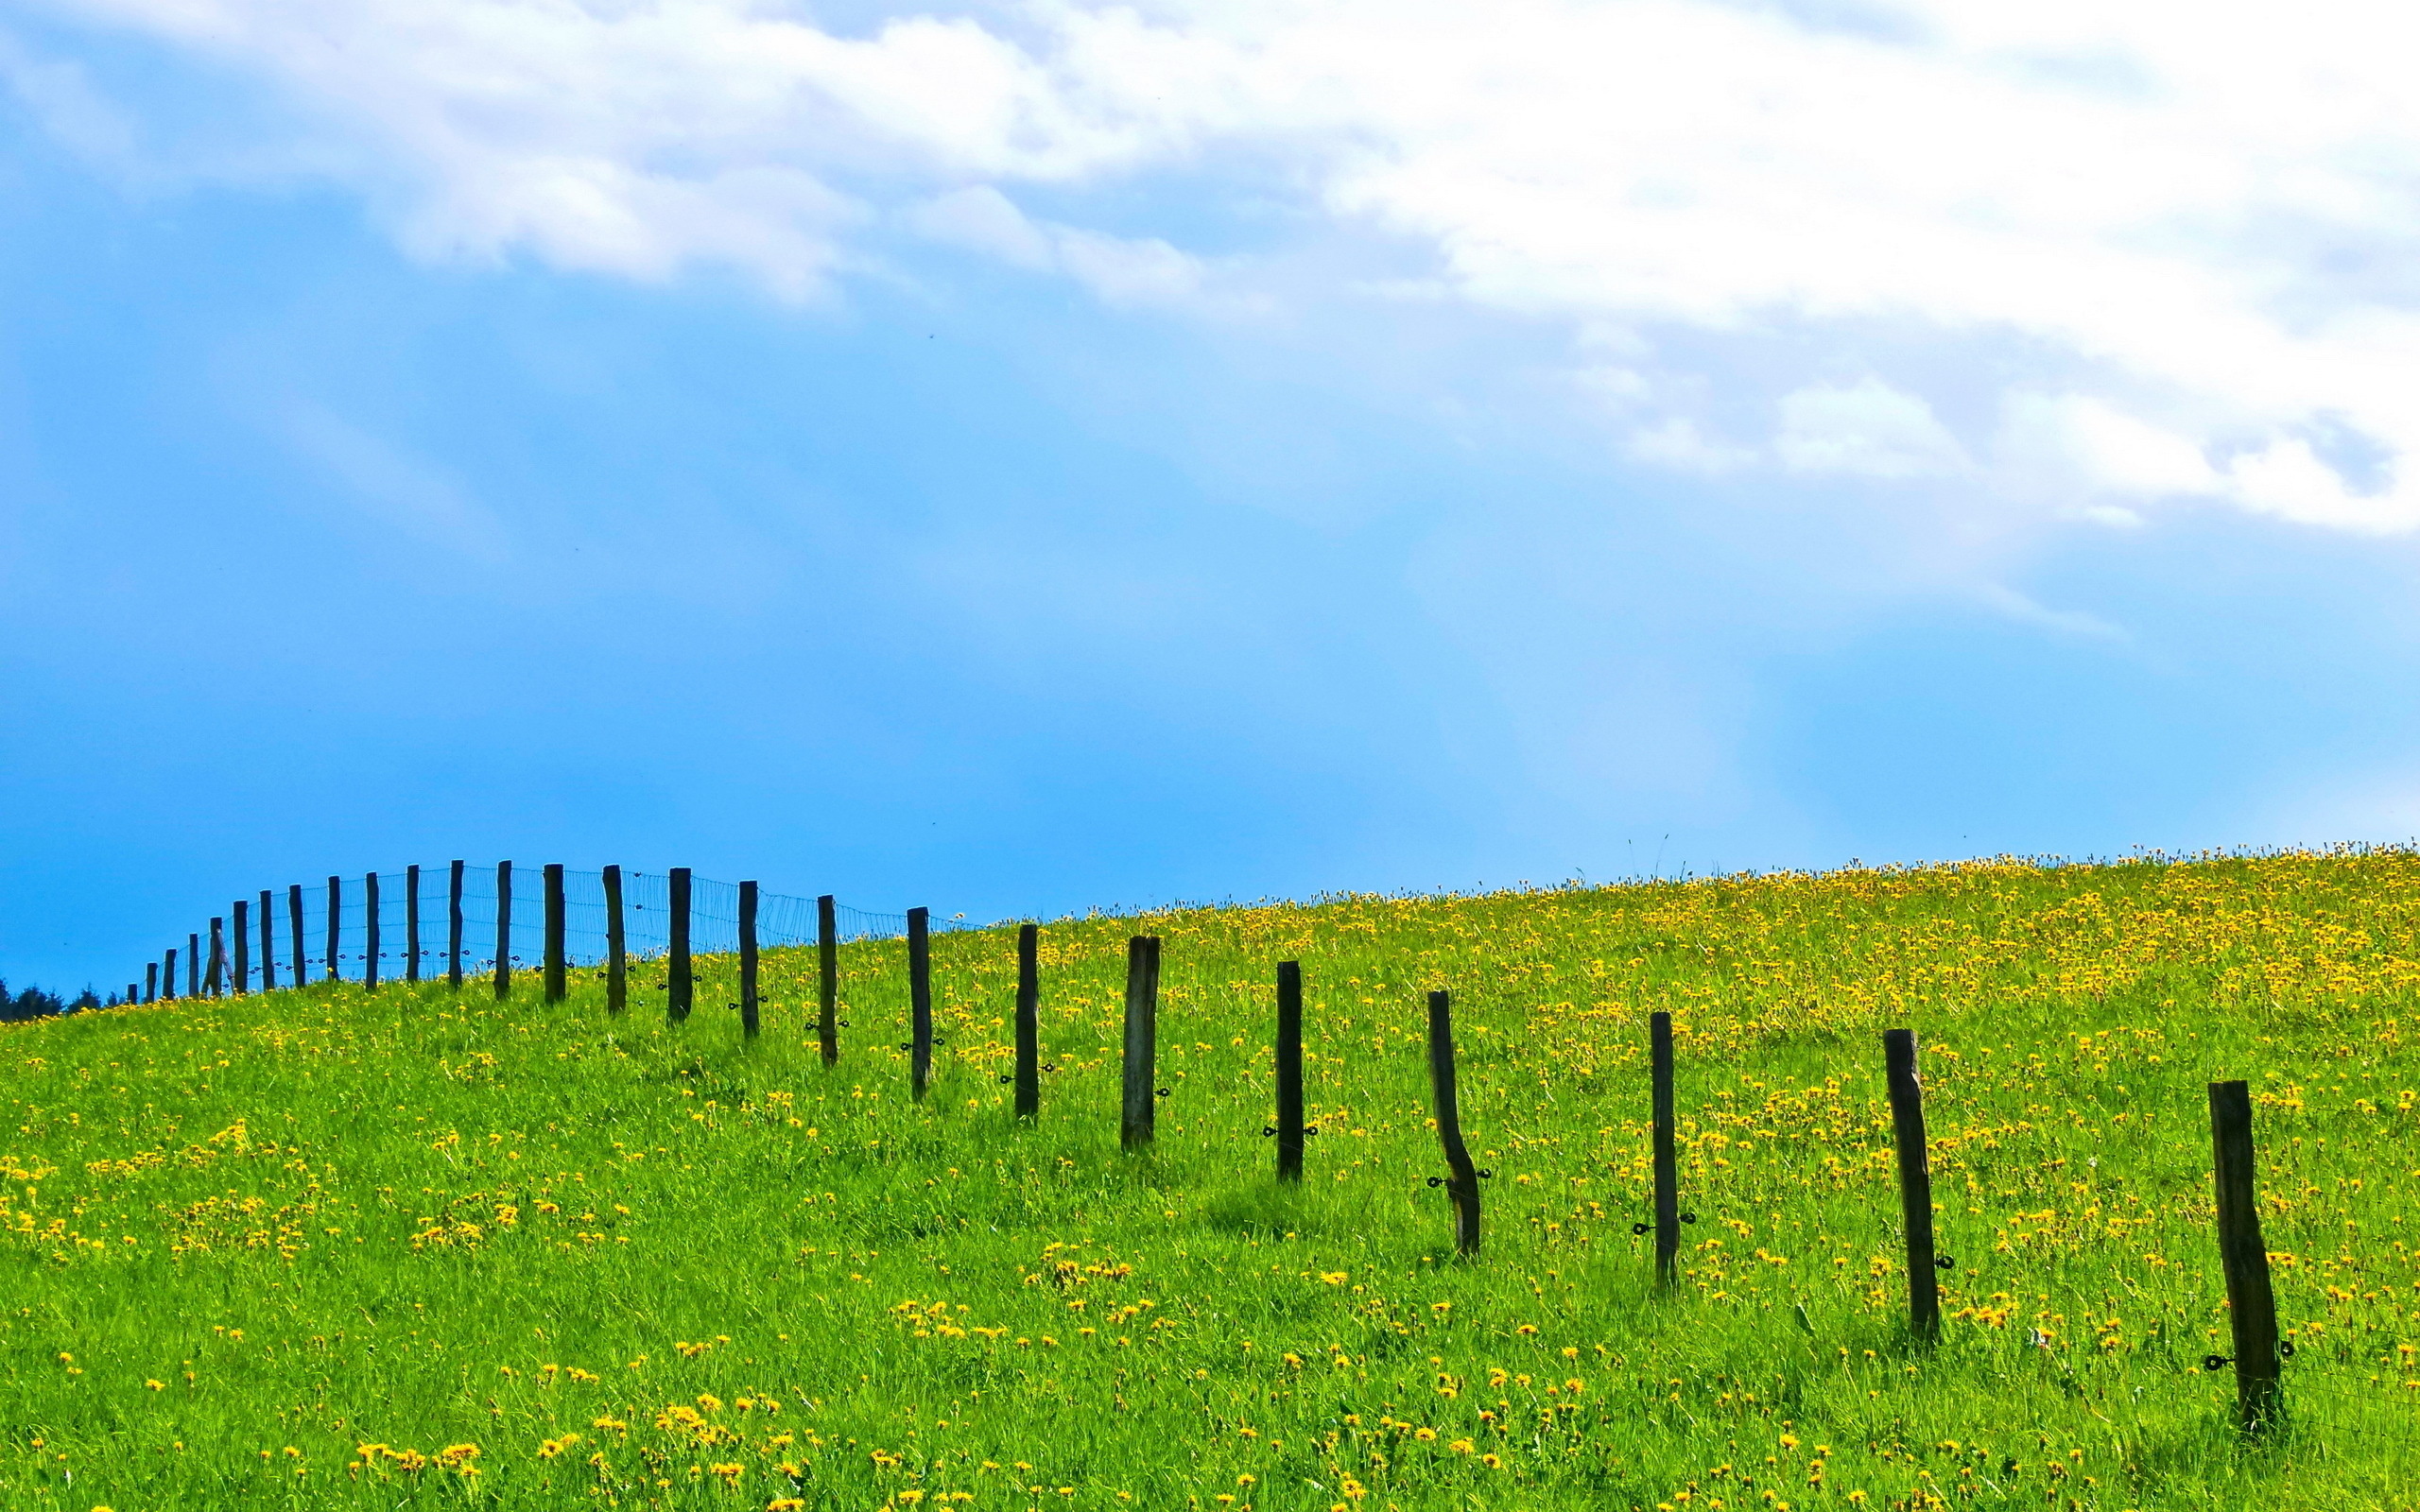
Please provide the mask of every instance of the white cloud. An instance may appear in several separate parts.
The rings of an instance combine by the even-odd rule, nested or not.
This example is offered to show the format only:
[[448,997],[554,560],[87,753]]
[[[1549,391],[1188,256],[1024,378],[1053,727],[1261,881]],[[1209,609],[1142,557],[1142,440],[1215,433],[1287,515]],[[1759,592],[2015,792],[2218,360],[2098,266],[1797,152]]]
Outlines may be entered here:
[[[1631,333],[1622,362],[1649,389],[1608,421],[1630,454],[1701,470],[1755,454],[1800,472],[1975,481],[2084,517],[2125,520],[2171,500],[2203,499],[2307,525],[2380,533],[2420,526],[2420,479],[2399,460],[2420,447],[2419,98],[2406,81],[2420,14],[2359,0],[2310,0],[2292,13],[2171,0],[1877,3],[1857,24],[1716,0],[1163,0],[1142,8],[1058,0],[968,18],[911,13],[845,37],[778,0],[53,0],[54,10],[149,34],[274,84],[348,147],[356,176],[407,245],[426,256],[534,257],[557,266],[659,280],[699,263],[743,268],[786,298],[811,298],[877,247],[885,221],[1080,282],[1108,302],[1228,307],[1201,299],[1205,263],[1184,244],[1239,181],[1295,209],[1294,234],[1351,250],[1375,235],[1428,252],[1434,275],[1402,280],[1400,261],[1339,279],[1336,294],[1411,285],[1518,317]],[[1027,219],[1011,197],[1041,185],[1068,221],[1143,177],[1212,186],[1160,235]],[[50,88],[60,130],[112,130],[58,76],[21,61],[6,70],[29,96]],[[2360,478],[2311,437],[2323,421],[2384,460]],[[1716,443],[1742,428],[1709,394],[1780,417],[1771,435]],[[1888,373],[1887,385],[1827,385],[1842,369]]]

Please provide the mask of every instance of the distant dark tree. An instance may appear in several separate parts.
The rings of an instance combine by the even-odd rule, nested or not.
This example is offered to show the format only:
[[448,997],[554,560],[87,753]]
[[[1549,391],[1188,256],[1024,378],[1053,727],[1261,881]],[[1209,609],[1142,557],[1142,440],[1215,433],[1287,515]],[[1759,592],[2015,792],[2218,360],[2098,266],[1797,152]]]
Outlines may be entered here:
[[[69,1005],[57,995],[36,988],[27,988],[12,996],[4,981],[0,981],[0,1021],[24,1021],[58,1015],[69,1010]],[[79,1002],[93,997],[88,988]]]

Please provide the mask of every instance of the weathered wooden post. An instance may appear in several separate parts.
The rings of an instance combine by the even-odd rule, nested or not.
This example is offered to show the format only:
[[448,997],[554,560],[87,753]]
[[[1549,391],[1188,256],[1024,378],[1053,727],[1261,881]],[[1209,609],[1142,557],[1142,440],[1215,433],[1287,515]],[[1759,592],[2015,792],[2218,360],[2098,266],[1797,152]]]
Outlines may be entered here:
[[1465,1145],[1460,1126],[1449,994],[1442,989],[1428,994],[1429,1021],[1428,1053],[1433,1106],[1443,1149],[1451,1175],[1443,1180],[1455,1208],[1456,1252],[1462,1257],[1477,1256],[1480,1241],[1480,1203],[1478,1187],[1478,1176]]
[[238,900],[231,904],[233,931],[233,963],[230,979],[233,994],[239,997],[248,994],[250,982],[250,914],[248,901]]
[[2247,1082],[2234,1081],[2207,1085],[2213,1139],[2218,1236],[2228,1299],[2238,1392],[2238,1423],[2243,1434],[2259,1435],[2274,1421],[2281,1408],[2281,1354],[2271,1273],[2259,1219],[2251,1105]]
[[753,880],[739,883],[738,912],[740,1008],[744,1037],[754,1039],[759,1031],[757,917],[758,913],[758,884]]
[[609,1013],[623,1013],[627,1005],[627,965],[621,869],[616,864],[603,868],[603,885],[606,902],[608,971],[607,978]]
[[415,863],[406,868],[406,982],[416,985],[421,979],[421,967],[423,954],[420,906],[421,892],[420,878],[421,868]]
[[928,1091],[932,1046],[929,913],[925,907],[914,907],[907,915],[908,969],[911,1018],[911,1096],[916,1102],[923,1102]]
[[189,933],[186,954],[187,984],[186,997],[197,997],[200,995],[200,953],[199,933]]
[[341,981],[339,947],[340,943],[340,910],[341,885],[339,877],[330,876],[327,885],[326,930],[326,976],[331,981]]
[[214,999],[222,996],[224,991],[225,962],[223,919],[212,918],[209,927],[211,943],[206,984],[207,994]]
[[1939,1286],[1928,1163],[1928,1143],[1923,1110],[1916,1040],[1912,1030],[1895,1029],[1884,1032],[1887,1088],[1893,1115],[1905,1232],[1911,1334],[1923,1341],[1937,1338],[1940,1327]]
[[1302,1003],[1300,962],[1285,961],[1277,966],[1277,1024],[1274,1056],[1276,1107],[1277,1175],[1280,1182],[1300,1182],[1303,1172],[1304,1138],[1301,1025]]
[[465,862],[458,859],[451,862],[449,871],[448,973],[449,988],[458,993],[463,985]]
[[511,948],[512,863],[507,860],[498,864],[496,877],[496,936],[493,987],[494,996],[500,1001],[508,997],[510,989],[512,958]]
[[380,879],[374,870],[365,877],[364,983],[367,989],[375,990],[379,983],[379,970],[382,953],[381,935]]
[[258,923],[260,958],[261,988],[265,993],[276,989],[274,907],[274,892],[265,888],[258,896]]
[[164,953],[162,987],[164,999],[174,1000],[177,996],[177,972],[178,952],[173,947]]
[[562,1003],[567,994],[565,947],[565,905],[563,868],[562,864],[545,864],[544,869],[544,994],[547,1003]]
[[1654,1247],[1656,1279],[1660,1287],[1669,1287],[1676,1278],[1676,1257],[1680,1243],[1673,1074],[1673,1037],[1669,1012],[1655,1012],[1651,1018],[1651,1051],[1652,1088],[1652,1137]]
[[683,1022],[689,1016],[693,1004],[693,982],[690,945],[691,869],[686,868],[674,868],[668,876],[668,941],[666,966],[667,1014],[671,1022]]
[[819,958],[819,1038],[821,1059],[827,1067],[837,1063],[838,1053],[837,1035],[838,989],[838,970],[836,900],[833,895],[821,895],[818,900]]
[[157,1001],[160,976],[160,962],[150,962],[147,964],[143,1001],[146,1005],[149,1005]]
[[1131,936],[1125,999],[1121,1128],[1121,1146],[1129,1151],[1142,1148],[1154,1143],[1156,1108],[1156,1015],[1160,948],[1159,936]]
[[1014,1103],[1017,1117],[1031,1117],[1039,1114],[1038,1074],[1038,926],[1029,923],[1020,926],[1018,937],[1018,978],[1014,1014]]
[[140,983],[130,981],[126,988],[125,995],[122,1001],[124,1005],[133,1005],[139,1003]]
[[295,985],[299,988],[307,984],[307,960],[305,939],[304,908],[302,886],[289,884],[288,900],[290,959]]

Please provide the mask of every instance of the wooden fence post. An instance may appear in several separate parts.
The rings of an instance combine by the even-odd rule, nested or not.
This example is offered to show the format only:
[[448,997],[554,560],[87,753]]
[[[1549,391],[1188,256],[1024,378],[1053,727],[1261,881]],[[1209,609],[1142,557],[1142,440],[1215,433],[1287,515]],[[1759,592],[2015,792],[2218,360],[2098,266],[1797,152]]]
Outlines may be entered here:
[[683,1022],[690,1014],[693,1004],[693,981],[690,946],[691,870],[686,868],[671,868],[668,878],[668,940],[666,965],[667,1016],[672,1022]]
[[378,985],[380,960],[382,953],[380,929],[381,919],[379,875],[374,870],[365,876],[364,982],[367,988],[374,991]]
[[506,860],[498,863],[496,878],[496,936],[493,987],[494,996],[500,1001],[510,996],[511,976],[511,908],[512,902],[511,862]]
[[758,913],[758,884],[753,880],[739,883],[738,913],[740,1008],[744,1037],[753,1039],[759,1032],[757,917]]
[[200,995],[200,959],[199,937],[199,933],[189,933],[186,954],[187,986],[186,996],[197,997]]
[[544,996],[547,1003],[562,1002],[567,994],[565,947],[565,903],[563,868],[562,864],[545,864],[544,870]]
[[137,1004],[141,1001],[139,997],[140,984],[135,982],[130,982],[127,985],[126,992],[123,1002],[123,1005],[132,1005]]
[[147,1005],[157,1001],[160,974],[160,962],[148,962],[147,966],[143,1001]]
[[1671,1017],[1668,1012],[1655,1012],[1651,1019],[1651,1049],[1652,1090],[1652,1134],[1654,1251],[1658,1287],[1669,1287],[1675,1280],[1677,1252],[1680,1245]]
[[1014,1014],[1014,1110],[1019,1117],[1036,1117],[1039,1107],[1038,1075],[1038,926],[1028,923],[1021,926],[1018,936],[1018,978]]
[[821,895],[818,900],[819,958],[819,1038],[821,1058],[827,1067],[837,1063],[838,1053],[837,1035],[838,972],[836,899],[831,895]]
[[420,907],[421,889],[420,883],[421,868],[415,863],[406,868],[406,982],[416,985],[421,979],[421,967],[423,955]]
[[164,953],[162,987],[164,999],[173,1000],[178,996],[176,979],[178,954],[173,947]]
[[1303,1171],[1304,1139],[1301,1027],[1302,1001],[1300,962],[1285,961],[1277,966],[1277,1025],[1274,1057],[1276,1107],[1277,1177],[1281,1182],[1301,1182]]
[[1480,1203],[1478,1187],[1478,1175],[1467,1151],[1460,1126],[1449,994],[1442,989],[1428,993],[1429,1022],[1428,1055],[1434,1111],[1443,1153],[1451,1175],[1443,1180],[1455,1208],[1456,1248],[1459,1256],[1476,1257],[1480,1244]]
[[302,885],[289,885],[288,899],[290,962],[295,987],[307,985],[307,962],[305,943],[304,909]]
[[464,903],[465,862],[458,859],[449,864],[448,977],[449,987],[458,994],[463,985]]
[[2281,1353],[2270,1268],[2259,1219],[2250,1096],[2246,1081],[2209,1084],[2207,1091],[2213,1137],[2218,1235],[2230,1314],[2240,1429],[2247,1435],[2260,1435],[2277,1416],[2281,1406]]
[[211,998],[223,996],[225,966],[223,918],[213,918],[210,921],[210,954],[207,971],[206,991]]
[[1937,1338],[1940,1327],[1938,1270],[1942,1260],[1936,1255],[1928,1164],[1928,1143],[1924,1115],[1915,1035],[1910,1029],[1894,1029],[1884,1032],[1887,1087],[1893,1123],[1905,1232],[1911,1334],[1923,1341]]
[[1130,938],[1125,1001],[1121,1146],[1131,1151],[1151,1144],[1155,1139],[1156,1091],[1156,1016],[1160,938],[1140,936]]
[[330,876],[327,885],[326,932],[326,976],[331,981],[341,981],[339,948],[340,944],[340,908],[341,885],[339,877]]
[[607,978],[609,1013],[619,1014],[627,1007],[627,966],[621,870],[618,865],[609,865],[602,869],[607,917]]
[[233,934],[233,959],[230,980],[233,994],[237,996],[247,995],[250,984],[250,914],[248,902],[239,899],[231,904]]
[[261,985],[264,993],[276,989],[274,909],[274,890],[263,889],[258,898],[258,919]]
[[907,914],[908,968],[911,1017],[911,1095],[914,1101],[923,1102],[928,1090],[932,1046],[929,912],[925,907],[914,907]]

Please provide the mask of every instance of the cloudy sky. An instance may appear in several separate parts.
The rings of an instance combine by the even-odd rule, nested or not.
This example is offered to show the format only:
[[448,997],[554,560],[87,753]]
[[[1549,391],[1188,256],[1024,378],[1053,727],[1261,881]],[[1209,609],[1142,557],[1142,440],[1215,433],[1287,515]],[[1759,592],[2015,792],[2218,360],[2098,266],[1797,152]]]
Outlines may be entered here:
[[2420,113],[2411,13],[2382,5],[1366,0],[891,7],[848,0],[0,0],[0,974],[105,988],[239,892],[419,860],[615,861],[989,917],[1160,902],[1949,857],[2402,838],[2420,831],[2413,597],[2420,450]]

